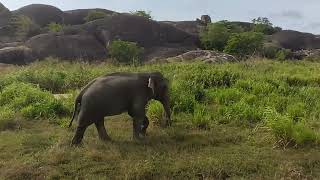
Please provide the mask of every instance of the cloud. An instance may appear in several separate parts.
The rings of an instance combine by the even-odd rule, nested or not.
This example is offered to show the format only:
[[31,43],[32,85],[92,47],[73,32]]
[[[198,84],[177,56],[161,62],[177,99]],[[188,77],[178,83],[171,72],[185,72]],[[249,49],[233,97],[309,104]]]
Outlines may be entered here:
[[295,19],[303,19],[304,17],[304,15],[300,12],[296,10],[288,10],[278,13],[276,13],[272,14],[273,17],[278,18]]

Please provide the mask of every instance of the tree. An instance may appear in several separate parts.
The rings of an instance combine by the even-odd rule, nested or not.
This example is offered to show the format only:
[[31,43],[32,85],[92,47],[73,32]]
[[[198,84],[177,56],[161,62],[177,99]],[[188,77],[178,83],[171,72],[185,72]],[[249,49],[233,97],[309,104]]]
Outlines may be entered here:
[[202,44],[203,45],[205,49],[209,49],[210,50],[215,49],[219,51],[223,51],[231,34],[233,33],[237,33],[242,32],[242,28],[231,23],[227,21],[222,21],[214,23],[208,25],[206,29],[204,31],[200,33],[200,37]]
[[258,17],[257,19],[253,19],[252,22],[255,24],[263,24],[268,26],[272,26],[274,25],[270,22],[268,18],[264,17]]
[[264,37],[262,33],[250,32],[244,32],[242,33],[232,34],[225,48],[224,52],[230,54],[235,55],[241,58],[244,58],[248,56],[252,55],[257,52],[260,52],[263,46],[263,43]]
[[116,41],[112,41],[111,45],[108,47],[109,51],[111,57],[122,63],[136,63],[136,62],[141,60],[141,57],[143,52],[143,48],[139,47],[136,43],[132,42],[123,41],[119,40],[114,40]]
[[59,32],[63,29],[63,25],[53,22],[52,22],[48,24],[47,28],[48,28],[50,32]]
[[137,11],[131,12],[131,14],[144,17],[148,19],[152,19],[151,12],[152,11],[145,12],[147,11],[139,10]]

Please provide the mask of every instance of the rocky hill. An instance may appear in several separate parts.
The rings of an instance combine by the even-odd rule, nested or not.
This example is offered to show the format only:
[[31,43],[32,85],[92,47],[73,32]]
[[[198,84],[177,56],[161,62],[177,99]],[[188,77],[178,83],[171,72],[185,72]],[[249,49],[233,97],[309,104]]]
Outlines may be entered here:
[[[157,57],[164,58],[177,56],[191,50],[195,50],[200,47],[199,33],[211,20],[207,14],[198,19],[193,21],[154,21],[143,17],[125,13],[120,13],[104,9],[83,9],[63,11],[53,6],[41,4],[32,4],[11,12],[4,6],[0,2],[0,63],[24,64],[50,56],[65,59],[82,59],[90,61],[104,59],[108,57],[107,47],[111,41],[117,39],[136,42],[141,46],[145,48],[144,60],[152,59]],[[294,50],[309,49],[315,49],[320,48],[320,40],[318,36],[311,34],[293,31],[281,31],[269,37],[269,41],[277,46]],[[107,15],[104,18],[87,22],[84,18],[92,11],[99,11]],[[50,32],[47,27],[51,23],[55,23],[64,25],[61,31],[57,32]],[[250,28],[250,23],[238,22],[233,22],[242,26],[244,28]]]

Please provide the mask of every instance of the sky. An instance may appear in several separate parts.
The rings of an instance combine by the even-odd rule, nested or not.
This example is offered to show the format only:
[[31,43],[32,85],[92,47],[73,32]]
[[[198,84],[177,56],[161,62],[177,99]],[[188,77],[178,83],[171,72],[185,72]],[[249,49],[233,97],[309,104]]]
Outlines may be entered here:
[[151,12],[152,17],[156,20],[168,20],[173,21],[194,20],[204,14],[210,15],[213,21],[225,20],[234,21],[240,21],[251,22],[252,18],[263,17],[268,17],[271,22],[276,26],[280,26],[284,29],[290,29],[304,32],[308,32],[316,34],[320,34],[320,13],[318,12],[320,9],[320,0],[235,0],[1,0],[1,3],[11,10],[15,10],[26,5],[33,4],[46,4],[53,5],[63,10],[90,8],[102,8],[119,12],[128,12],[138,10],[152,11]]

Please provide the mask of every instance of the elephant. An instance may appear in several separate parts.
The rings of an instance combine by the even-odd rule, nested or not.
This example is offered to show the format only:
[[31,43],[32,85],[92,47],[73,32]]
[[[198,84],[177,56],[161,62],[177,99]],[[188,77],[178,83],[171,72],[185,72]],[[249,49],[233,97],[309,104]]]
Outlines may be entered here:
[[79,145],[82,141],[86,128],[91,125],[95,124],[99,137],[103,141],[112,140],[107,133],[104,122],[104,117],[118,115],[127,112],[129,116],[133,119],[133,138],[139,140],[146,136],[146,131],[149,125],[149,121],[146,115],[146,104],[152,99],[156,100],[162,103],[166,116],[165,127],[170,126],[171,124],[170,104],[169,91],[169,80],[162,75],[161,73],[156,71],[147,73],[137,72],[117,72],[101,76],[88,83],[80,92],[76,98],[72,118],[68,128],[72,126],[74,119],[77,119],[78,123],[71,145]]

